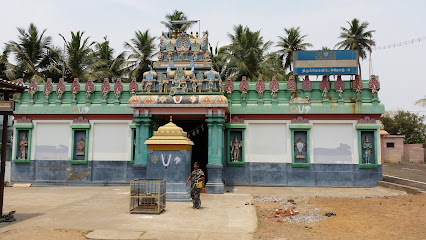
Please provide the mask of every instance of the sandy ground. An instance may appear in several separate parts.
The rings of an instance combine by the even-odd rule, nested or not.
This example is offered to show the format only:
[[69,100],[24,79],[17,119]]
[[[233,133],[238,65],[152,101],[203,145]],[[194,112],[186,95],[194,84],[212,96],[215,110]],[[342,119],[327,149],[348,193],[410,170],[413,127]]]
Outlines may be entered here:
[[[254,235],[254,239],[426,239],[426,194],[421,194],[417,195],[407,195],[387,197],[371,198],[305,198],[301,197],[293,198],[295,204],[288,202],[288,198],[273,202],[255,202],[258,218],[258,228]],[[293,206],[300,214],[290,217],[283,217],[277,213],[277,209],[281,209],[292,208]],[[315,216],[321,219],[317,222],[308,223],[303,221],[299,223],[284,221],[290,218],[296,219],[304,215],[307,215],[306,220],[315,219]],[[326,217],[323,215],[328,212],[333,212],[336,216]]]
[[[77,240],[86,239],[85,235],[107,230],[116,232],[115,234],[134,232],[140,233],[139,239],[192,239],[196,240],[225,239],[239,240],[252,239],[395,239],[426,239],[426,215],[425,211],[426,195],[408,195],[403,192],[379,187],[375,188],[301,188],[279,187],[236,187],[224,194],[202,194],[202,209],[193,211],[190,202],[168,202],[165,212],[159,215],[128,214],[128,187],[37,187],[17,188],[6,188],[5,211],[16,210],[16,221],[11,223],[0,223],[0,240],[5,239],[11,240],[32,239],[36,240],[57,239]],[[317,219],[319,222],[305,223],[286,222],[283,216],[275,217],[276,209],[291,208],[300,213],[293,218],[307,216],[306,219]],[[265,200],[271,200],[276,195],[279,201],[257,201],[262,198],[256,196],[267,196]],[[332,212],[337,215],[327,218],[321,215],[327,212]],[[290,198],[295,202],[288,202]]]

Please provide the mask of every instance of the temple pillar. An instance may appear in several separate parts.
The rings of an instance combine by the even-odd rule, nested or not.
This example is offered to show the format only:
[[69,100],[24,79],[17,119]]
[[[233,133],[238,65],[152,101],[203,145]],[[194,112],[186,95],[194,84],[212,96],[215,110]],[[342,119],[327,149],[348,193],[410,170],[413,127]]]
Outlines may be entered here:
[[206,120],[208,128],[208,146],[209,144],[208,153],[208,162],[207,166],[208,176],[208,181],[206,185],[206,193],[224,193],[224,185],[222,180],[223,176],[223,154],[224,142],[223,138],[224,134],[223,132],[224,130],[225,118],[224,114],[208,114]]
[[134,116],[136,117],[135,121],[136,129],[136,145],[135,158],[134,165],[145,165],[146,167],[147,159],[147,146],[143,143],[150,138],[150,133],[151,119],[152,115],[148,114],[139,114],[134,114]]

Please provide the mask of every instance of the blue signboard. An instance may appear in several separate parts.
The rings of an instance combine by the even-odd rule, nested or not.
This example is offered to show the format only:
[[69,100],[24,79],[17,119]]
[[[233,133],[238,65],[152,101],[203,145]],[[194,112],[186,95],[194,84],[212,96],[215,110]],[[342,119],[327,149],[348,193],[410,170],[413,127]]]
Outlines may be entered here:
[[358,56],[356,51],[350,50],[328,50],[326,51],[298,51],[294,52],[293,58],[294,62],[294,71],[296,75],[353,75],[357,74],[358,60]]

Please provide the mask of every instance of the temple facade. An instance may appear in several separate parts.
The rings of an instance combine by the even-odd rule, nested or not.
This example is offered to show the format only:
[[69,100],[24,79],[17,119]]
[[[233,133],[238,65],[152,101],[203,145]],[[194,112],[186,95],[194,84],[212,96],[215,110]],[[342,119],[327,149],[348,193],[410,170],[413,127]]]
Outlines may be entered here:
[[134,179],[146,178],[151,175],[147,166],[153,163],[169,166],[180,162],[160,159],[149,151],[145,143],[158,128],[168,123],[172,115],[174,125],[181,127],[193,144],[191,162],[199,162],[207,177],[206,189],[207,193],[223,193],[225,186],[238,185],[265,186],[307,186],[374,187],[382,177],[379,120],[385,106],[378,100],[379,82],[373,75],[370,80],[362,80],[356,75],[352,81],[343,81],[340,76],[322,76],[322,81],[314,81],[305,75],[303,82],[292,77],[286,82],[260,78],[255,82],[248,82],[245,77],[234,82],[229,79],[222,82],[221,77],[212,67],[208,51],[208,35],[206,31],[201,37],[185,34],[161,35],[159,59],[151,70],[145,73],[142,82],[122,83],[119,78],[112,82],[106,79],[101,83],[95,83],[91,80],[81,84],[77,78],[72,84],[66,83],[61,78],[57,84],[48,79],[45,84],[36,84],[34,79],[29,85],[30,89],[16,98],[16,110],[14,114],[14,136],[11,173],[11,181],[38,184],[57,184],[68,185],[91,184],[122,184]]

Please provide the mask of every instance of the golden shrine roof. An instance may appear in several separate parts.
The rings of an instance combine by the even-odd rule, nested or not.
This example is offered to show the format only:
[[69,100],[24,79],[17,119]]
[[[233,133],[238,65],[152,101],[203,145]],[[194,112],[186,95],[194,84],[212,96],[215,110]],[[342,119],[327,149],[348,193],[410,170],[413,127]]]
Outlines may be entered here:
[[170,119],[170,122],[160,127],[159,127],[157,131],[154,131],[153,136],[149,139],[145,141],[145,144],[150,145],[194,145],[194,143],[188,138],[187,137],[187,133],[183,131],[183,129],[179,127],[172,122],[172,119]]

